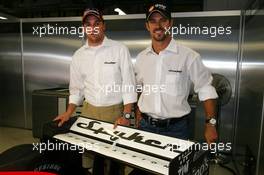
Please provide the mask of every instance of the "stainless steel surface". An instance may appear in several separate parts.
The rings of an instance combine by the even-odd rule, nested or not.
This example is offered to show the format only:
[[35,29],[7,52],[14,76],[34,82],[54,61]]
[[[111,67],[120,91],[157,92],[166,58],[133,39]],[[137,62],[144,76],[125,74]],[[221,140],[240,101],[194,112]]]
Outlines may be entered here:
[[0,50],[0,80],[1,80],[0,84],[1,88],[0,95],[0,125],[5,125],[19,127],[25,127],[25,121],[23,105],[23,98],[22,77],[21,60],[20,35],[20,25],[17,21],[17,23],[0,23],[0,41],[1,45]]
[[22,84],[23,100],[23,111],[25,122],[24,120],[25,125],[25,129],[26,127],[27,121],[28,119],[26,111],[27,111],[26,108],[26,95],[25,91],[26,93],[25,86],[25,68],[23,55],[24,53],[24,47],[23,32],[23,24],[21,19],[20,22],[20,41],[21,41],[20,45],[21,53],[21,57],[22,61],[21,61],[22,77]]
[[[263,95],[264,85],[263,81],[264,69],[264,37],[263,33],[264,29],[263,19],[263,15],[260,14],[261,11],[254,11],[255,15],[246,15],[245,21],[244,42],[242,46],[243,52],[241,65],[240,82],[240,86],[238,99],[239,99],[237,118],[236,144],[235,155],[242,154],[243,156],[238,157],[238,163],[241,163],[246,156],[252,156],[254,161],[251,162],[253,167],[250,173],[258,175],[263,173],[263,160],[259,157],[263,157],[263,149],[259,148],[263,147],[263,143],[260,142],[263,137],[263,130],[261,133],[261,128],[263,125],[262,114],[263,116]],[[260,160],[259,164],[260,168],[258,173],[256,167],[257,160]],[[241,152],[242,148],[248,148],[248,152]],[[247,12],[247,14],[253,14],[248,12]]]
[[234,93],[234,117],[233,121],[234,125],[233,136],[233,143],[232,141],[233,147],[233,154],[235,153],[237,148],[236,147],[237,142],[236,138],[237,130],[238,119],[237,121],[238,116],[239,104],[240,82],[241,72],[242,54],[242,50],[243,52],[242,46],[244,38],[244,31],[245,24],[244,26],[245,20],[245,18],[244,11],[241,11],[240,22],[239,38],[238,45],[239,45],[238,50],[238,57],[236,69],[237,69],[236,76],[236,85]]
[[[79,38],[78,35],[60,35],[44,36],[40,37],[36,35],[32,35],[32,27],[42,26],[48,23],[23,23],[23,40],[24,52],[23,54],[25,74],[26,108],[26,114],[28,119],[26,125],[27,129],[32,127],[32,91],[38,89],[44,89],[58,87],[67,87],[69,80],[69,65],[73,54],[82,44],[82,38]],[[54,22],[49,22],[50,25],[69,26],[79,26],[81,22],[60,22],[52,23]]]
[[260,175],[264,173],[264,144],[264,125],[263,127],[264,123],[264,92],[262,96],[263,97],[262,106],[262,112],[260,124],[262,126],[260,126],[259,143],[257,159],[256,172],[257,175]]

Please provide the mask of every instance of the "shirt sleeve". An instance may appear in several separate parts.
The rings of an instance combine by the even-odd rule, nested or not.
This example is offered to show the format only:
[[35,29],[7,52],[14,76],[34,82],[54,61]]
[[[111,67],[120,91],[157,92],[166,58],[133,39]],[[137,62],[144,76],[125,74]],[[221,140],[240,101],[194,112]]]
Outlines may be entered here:
[[140,66],[139,60],[139,56],[137,56],[135,65],[134,69],[135,71],[136,85],[138,86],[142,86],[143,84],[142,75],[141,77],[140,69],[139,64]]
[[211,74],[207,68],[204,65],[201,60],[201,59],[200,55],[198,55],[191,64],[189,68],[190,76],[191,81],[194,83],[194,91],[199,94],[198,95],[200,101],[204,101],[210,99],[214,99],[218,98],[218,96],[215,89],[212,85],[212,81],[213,79]]
[[70,94],[69,99],[69,104],[71,103],[76,105],[78,106],[82,104],[84,97],[84,81],[80,72],[80,67],[78,63],[78,59],[77,61],[76,56],[75,54],[72,59],[72,61],[70,67],[70,81],[69,90]]
[[128,49],[125,46],[121,48],[120,55],[120,67],[122,79],[122,96],[124,105],[127,104],[131,103],[135,103],[137,100],[137,94],[135,90],[135,76],[131,59],[130,54]]

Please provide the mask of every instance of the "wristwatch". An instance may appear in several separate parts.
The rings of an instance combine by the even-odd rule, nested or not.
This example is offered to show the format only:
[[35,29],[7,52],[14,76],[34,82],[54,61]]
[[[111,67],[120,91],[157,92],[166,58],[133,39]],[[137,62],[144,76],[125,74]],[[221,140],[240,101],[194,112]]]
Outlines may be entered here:
[[206,119],[206,123],[208,123],[214,126],[215,126],[217,122],[215,118],[213,117],[208,118],[210,119]]
[[129,119],[131,118],[131,113],[124,113],[123,116],[124,118]]

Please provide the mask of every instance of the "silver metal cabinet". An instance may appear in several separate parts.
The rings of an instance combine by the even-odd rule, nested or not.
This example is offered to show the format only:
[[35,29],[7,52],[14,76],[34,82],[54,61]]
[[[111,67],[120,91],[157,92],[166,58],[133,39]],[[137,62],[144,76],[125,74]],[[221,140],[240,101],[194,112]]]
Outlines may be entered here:
[[71,58],[74,53],[82,44],[82,38],[78,37],[78,35],[48,35],[40,37],[39,35],[32,35],[33,27],[40,27],[48,24],[54,26],[77,26],[81,25],[80,22],[60,22],[58,18],[58,21],[54,22],[23,22],[23,54],[25,83],[25,91],[26,113],[27,119],[26,124],[26,128],[32,128],[32,95],[33,90],[44,89],[58,87],[67,87],[69,82],[69,67]]
[[[263,18],[264,20],[263,10],[252,11],[246,11],[246,17],[244,21],[244,38],[242,46],[242,58],[240,61],[240,71],[239,92],[238,96],[237,119],[237,125],[235,139],[235,155],[239,155],[237,158],[239,164],[246,161],[248,165],[249,169],[249,173],[259,175],[264,173],[263,170],[264,165],[263,158],[263,104],[264,84],[263,80],[264,76],[264,34],[263,36],[264,27]],[[259,167],[255,168],[257,164]],[[249,159],[254,158],[251,160]]]
[[0,88],[1,86],[0,95],[0,125],[4,126],[25,127],[25,121],[26,119],[24,113],[24,107],[23,84],[23,76],[21,52],[20,24],[19,22],[10,22],[6,23],[0,23],[0,67]]

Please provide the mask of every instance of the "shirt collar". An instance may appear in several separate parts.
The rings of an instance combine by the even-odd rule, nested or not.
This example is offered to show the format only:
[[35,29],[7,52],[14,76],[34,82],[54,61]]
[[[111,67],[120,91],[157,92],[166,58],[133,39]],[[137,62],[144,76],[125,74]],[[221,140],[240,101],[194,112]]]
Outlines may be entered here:
[[154,52],[152,46],[153,45],[148,46],[146,49],[146,53],[150,53]]
[[[107,37],[108,36],[104,36],[103,42],[101,43],[102,44],[97,46],[110,46],[110,44],[111,46],[110,41]],[[86,39],[85,48],[90,48],[90,45],[89,47],[88,43]]]
[[169,44],[165,49],[166,51],[175,52],[173,53],[178,53],[178,45],[176,41],[172,38]]
[[[164,51],[168,51],[173,52],[177,54],[178,52],[178,45],[176,41],[172,38],[169,44],[163,51],[166,50]],[[152,47],[152,45],[150,45],[150,46],[146,48],[146,52],[149,53],[154,53],[154,51]]]

